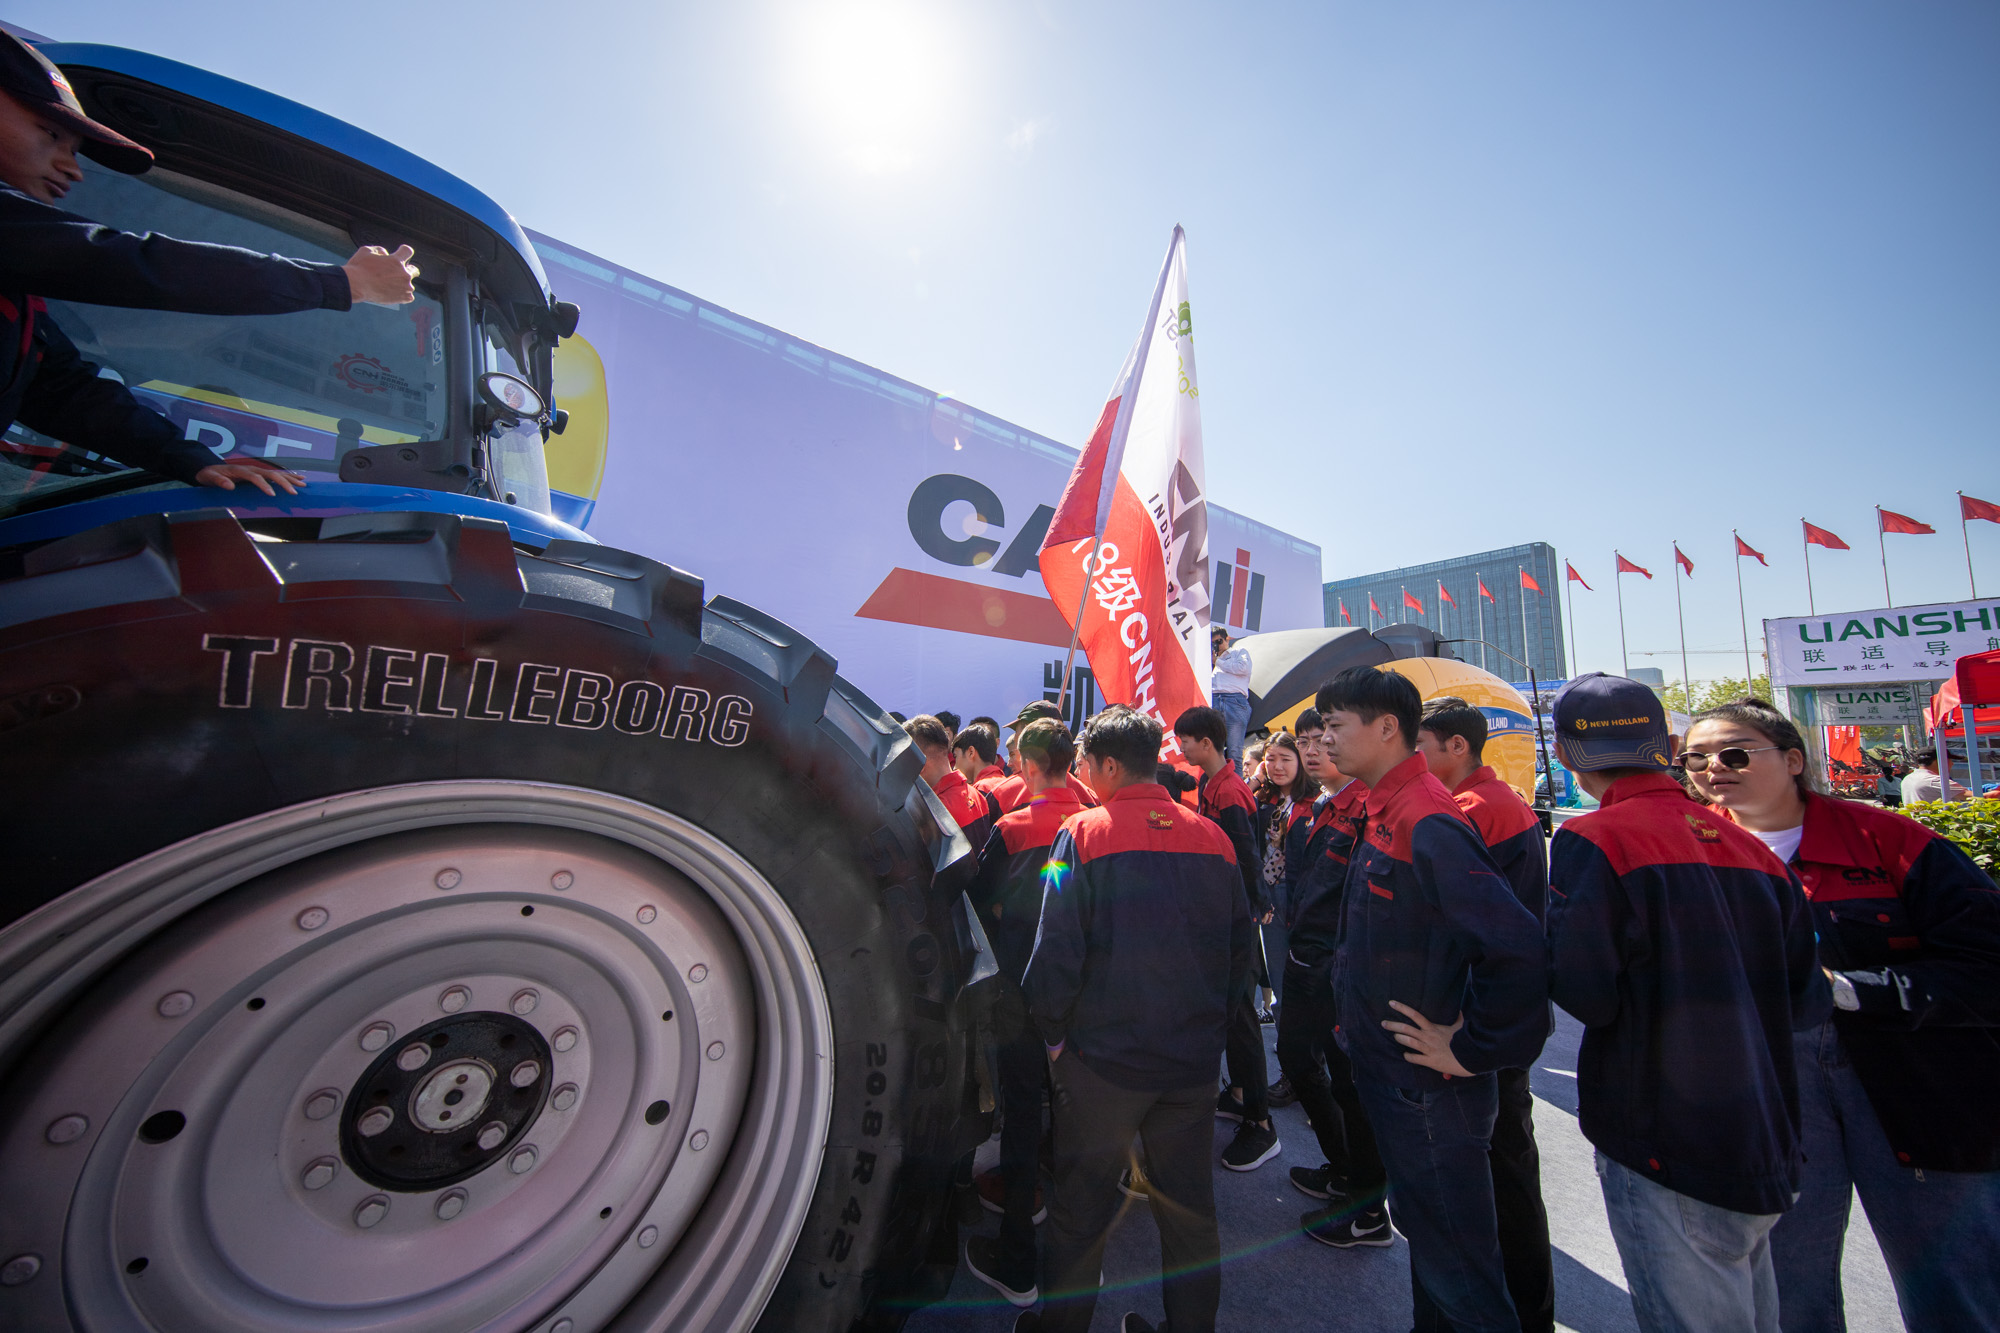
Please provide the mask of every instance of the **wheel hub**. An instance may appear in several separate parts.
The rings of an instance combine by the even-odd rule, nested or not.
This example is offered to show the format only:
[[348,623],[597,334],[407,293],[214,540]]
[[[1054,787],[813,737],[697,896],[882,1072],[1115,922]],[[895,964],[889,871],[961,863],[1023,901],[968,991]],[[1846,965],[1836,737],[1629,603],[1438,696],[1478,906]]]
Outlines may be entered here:
[[388,1045],[349,1090],[341,1120],[340,1149],[343,1161],[361,1179],[393,1192],[424,1192],[466,1180],[507,1156],[534,1124],[545,1103],[553,1052],[538,1029],[511,1014],[482,1011],[441,1018]]

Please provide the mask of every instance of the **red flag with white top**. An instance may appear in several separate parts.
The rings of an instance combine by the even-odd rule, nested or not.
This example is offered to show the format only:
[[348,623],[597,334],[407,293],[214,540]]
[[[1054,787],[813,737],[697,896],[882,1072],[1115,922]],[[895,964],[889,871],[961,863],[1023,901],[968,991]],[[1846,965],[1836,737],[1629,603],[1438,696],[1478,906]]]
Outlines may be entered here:
[[1163,723],[1163,758],[1184,763],[1171,724],[1185,708],[1209,703],[1211,675],[1208,537],[1202,440],[1183,230],[1176,226],[1140,336],[1124,361],[1094,429],[1065,487],[1041,548],[1040,569],[1049,594],[1073,627],[1073,647],[1081,645],[1106,701],[1127,704]]

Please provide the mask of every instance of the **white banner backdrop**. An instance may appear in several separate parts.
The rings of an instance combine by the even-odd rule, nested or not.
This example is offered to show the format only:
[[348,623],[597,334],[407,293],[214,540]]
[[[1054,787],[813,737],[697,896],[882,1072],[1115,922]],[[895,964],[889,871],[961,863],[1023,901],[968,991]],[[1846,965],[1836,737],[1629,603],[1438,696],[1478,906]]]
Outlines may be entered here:
[[1958,656],[2000,648],[2000,602],[1967,602],[1896,607],[1892,609],[1843,612],[1763,621],[1773,682],[1785,686],[1869,688],[1869,682],[1941,680],[1951,675]]
[[[579,331],[603,360],[611,426],[602,484],[586,527],[595,538],[702,575],[709,595],[728,595],[793,624],[837,658],[841,672],[885,708],[909,714],[941,710],[1009,719],[1025,701],[1054,696],[1069,630],[1042,587],[1036,556],[1076,450],[536,234],[533,239],[559,296],[582,307]],[[1319,626],[1323,619],[1319,547],[1211,504],[1209,537],[1215,618],[1243,632]],[[1079,704],[1101,704],[1087,681]],[[1227,467],[1226,443],[1212,460]]]

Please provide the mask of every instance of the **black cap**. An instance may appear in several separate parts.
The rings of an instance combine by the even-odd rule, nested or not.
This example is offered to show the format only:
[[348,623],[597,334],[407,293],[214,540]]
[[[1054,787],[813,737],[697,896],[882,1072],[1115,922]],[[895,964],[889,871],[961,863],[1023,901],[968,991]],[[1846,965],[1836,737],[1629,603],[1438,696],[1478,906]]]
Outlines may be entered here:
[[1663,704],[1649,687],[1626,678],[1593,672],[1573,679],[1557,694],[1552,708],[1558,758],[1571,771],[1588,771],[1622,767],[1652,768],[1664,771],[1671,763],[1669,726]]
[[86,116],[67,78],[43,55],[14,35],[0,30],[0,89],[37,112],[69,128],[85,140],[80,151],[107,167],[125,174],[141,174],[150,168],[155,157],[150,150]]

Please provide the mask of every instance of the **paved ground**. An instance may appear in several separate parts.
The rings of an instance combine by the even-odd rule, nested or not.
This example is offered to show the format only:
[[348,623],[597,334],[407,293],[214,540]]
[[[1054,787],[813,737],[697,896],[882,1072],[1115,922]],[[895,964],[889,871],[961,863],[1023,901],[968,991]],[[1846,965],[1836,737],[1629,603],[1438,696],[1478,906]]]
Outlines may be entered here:
[[[1220,1329],[1262,1333],[1346,1328],[1401,1333],[1410,1326],[1407,1248],[1400,1237],[1390,1249],[1332,1251],[1298,1235],[1295,1221],[1312,1201],[1290,1187],[1285,1168],[1321,1162],[1302,1112],[1294,1106],[1277,1111],[1285,1153],[1247,1176],[1217,1168],[1218,1209],[1225,1263]],[[1582,1333],[1612,1333],[1636,1328],[1618,1257],[1607,1227],[1588,1146],[1575,1121],[1575,1054],[1580,1028],[1560,1013],[1558,1027],[1533,1075],[1544,1187],[1553,1237],[1559,1326]],[[1160,1321],[1158,1233],[1144,1204],[1128,1204],[1121,1214],[1106,1254],[1107,1290],[1098,1307],[1093,1333],[1110,1333],[1128,1308]],[[1901,1327],[1885,1268],[1857,1201],[1844,1263],[1850,1333],[1884,1333]],[[908,1324],[909,1333],[999,1333],[1012,1327],[1015,1312],[960,1266],[948,1302],[919,1312]],[[1219,1121],[1215,1143],[1218,1156],[1234,1126]],[[997,1219],[987,1215],[982,1231],[997,1235]]]

